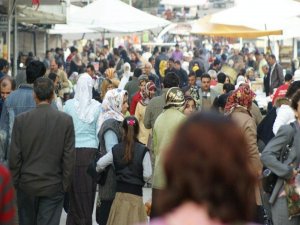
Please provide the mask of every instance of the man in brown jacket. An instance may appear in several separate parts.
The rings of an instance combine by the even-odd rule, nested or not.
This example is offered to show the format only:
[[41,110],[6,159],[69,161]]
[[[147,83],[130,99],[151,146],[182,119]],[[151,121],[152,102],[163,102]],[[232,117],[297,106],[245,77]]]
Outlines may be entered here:
[[69,188],[73,171],[75,160],[75,138],[73,121],[71,117],[66,114],[53,109],[50,104],[53,98],[54,90],[53,82],[49,78],[41,77],[34,82],[34,96],[37,106],[34,110],[21,114],[15,118],[12,134],[9,163],[12,174],[15,187],[17,191],[17,196],[20,225],[42,225],[46,224],[51,225],[58,225],[60,220],[62,209],[64,194]]

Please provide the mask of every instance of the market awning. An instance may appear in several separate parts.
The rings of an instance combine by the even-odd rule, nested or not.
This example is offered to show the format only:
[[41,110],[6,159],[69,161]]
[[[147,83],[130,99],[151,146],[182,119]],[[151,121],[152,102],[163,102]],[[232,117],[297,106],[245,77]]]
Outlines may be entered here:
[[281,35],[283,34],[282,30],[259,30],[244,26],[231,25],[215,23],[210,22],[210,16],[208,16],[195,22],[192,26],[192,28],[191,33],[209,36],[221,37],[236,38],[255,38],[264,36],[275,35]]

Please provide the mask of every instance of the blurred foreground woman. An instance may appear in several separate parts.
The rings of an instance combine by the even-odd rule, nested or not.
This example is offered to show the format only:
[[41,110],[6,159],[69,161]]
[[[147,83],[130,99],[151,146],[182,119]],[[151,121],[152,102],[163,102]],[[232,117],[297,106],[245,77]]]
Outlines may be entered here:
[[241,131],[235,123],[228,118],[211,114],[194,114],[184,124],[180,126],[173,141],[166,151],[165,155],[164,166],[166,177],[166,188],[159,193],[160,204],[158,204],[159,213],[164,216],[152,220],[150,224],[155,225],[171,225],[180,224],[199,225],[244,224],[253,219],[253,209],[255,208],[254,187],[257,182],[257,177],[251,168],[247,149],[248,145]]

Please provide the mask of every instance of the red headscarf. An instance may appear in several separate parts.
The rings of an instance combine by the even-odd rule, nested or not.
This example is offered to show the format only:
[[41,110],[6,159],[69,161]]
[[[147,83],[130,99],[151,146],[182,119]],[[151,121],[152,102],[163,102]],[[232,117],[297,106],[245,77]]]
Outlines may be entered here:
[[253,100],[255,96],[255,93],[250,89],[249,85],[246,84],[241,86],[236,90],[228,97],[227,102],[225,106],[225,113],[229,113],[233,111],[232,110],[238,106],[240,106],[247,109],[248,110],[250,110],[252,103]]

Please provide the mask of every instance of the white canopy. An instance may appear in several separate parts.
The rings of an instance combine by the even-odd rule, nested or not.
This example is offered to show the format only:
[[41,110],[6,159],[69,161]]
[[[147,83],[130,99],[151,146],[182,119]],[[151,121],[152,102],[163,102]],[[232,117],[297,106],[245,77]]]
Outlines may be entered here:
[[[54,25],[53,29],[50,29],[48,32],[51,34],[74,34],[93,33],[97,31],[90,29],[89,29],[85,26],[81,24],[78,24],[67,21],[67,24],[58,24]],[[81,11],[82,9],[83,8],[74,5],[70,5],[70,7],[68,10],[67,14],[70,15],[74,15]]]
[[132,7],[125,3],[118,0],[98,0],[88,5],[78,12],[70,15],[70,24],[74,23],[77,24],[82,24],[82,26],[86,26],[86,28],[99,31],[122,32],[128,33],[154,29],[165,26],[171,23],[171,22],[161,18],[151,15],[133,7]]
[[239,0],[234,7],[227,9],[211,15],[211,22],[216,23],[228,24],[233,25],[242,25],[261,30],[267,29],[268,30],[275,30],[279,29],[283,30],[283,34],[282,38],[295,37],[300,36],[299,28],[300,24],[300,3],[292,0],[254,0],[250,1],[246,0]]
[[159,3],[161,4],[170,6],[179,7],[188,7],[199,6],[204,4],[208,1],[206,0],[183,0],[185,1],[181,0],[163,0]]

